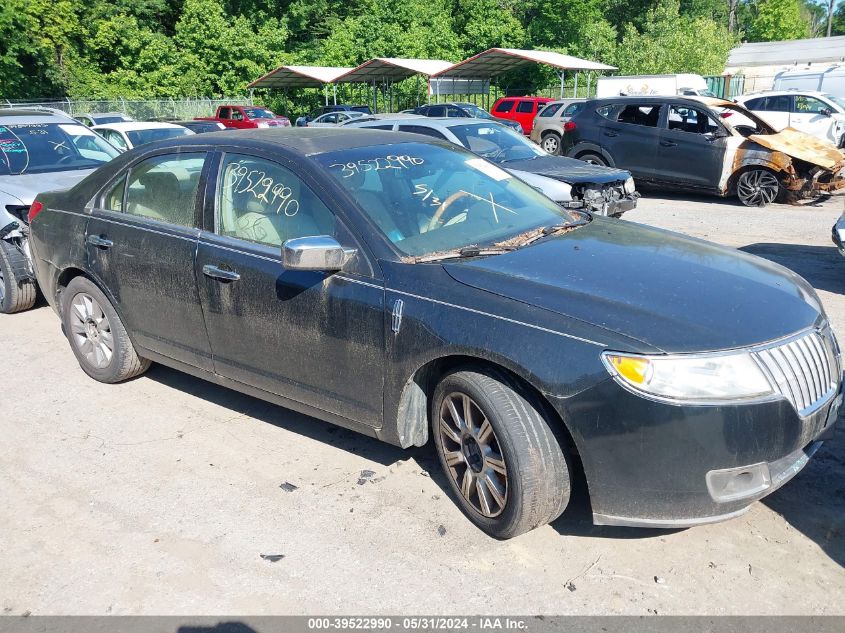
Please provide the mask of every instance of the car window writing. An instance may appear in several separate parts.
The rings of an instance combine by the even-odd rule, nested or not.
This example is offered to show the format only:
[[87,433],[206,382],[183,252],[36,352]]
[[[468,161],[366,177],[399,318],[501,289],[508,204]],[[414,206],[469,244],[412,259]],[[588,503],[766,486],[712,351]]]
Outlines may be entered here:
[[217,195],[217,225],[219,234],[276,247],[280,247],[287,240],[300,237],[335,234],[335,217],[311,189],[292,172],[277,163],[258,157],[235,154],[226,154],[222,163]]
[[827,104],[816,98],[803,95],[795,95],[795,112],[800,113],[812,113],[817,114],[828,108]]
[[126,213],[181,226],[198,228],[195,213],[198,185],[206,154],[201,152],[156,156],[145,160],[132,167],[129,176],[126,198]]

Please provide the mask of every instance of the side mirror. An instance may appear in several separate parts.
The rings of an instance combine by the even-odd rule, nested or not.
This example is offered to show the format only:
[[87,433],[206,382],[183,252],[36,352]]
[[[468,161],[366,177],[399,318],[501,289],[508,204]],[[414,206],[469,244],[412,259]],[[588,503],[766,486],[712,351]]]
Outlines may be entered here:
[[830,108],[823,108],[818,112],[822,115],[828,117],[832,116],[833,112]]
[[356,249],[349,249],[342,247],[340,243],[332,237],[323,235],[296,238],[285,241],[282,247],[282,261],[285,268],[291,270],[327,271],[333,272],[342,270],[347,263],[356,253]]

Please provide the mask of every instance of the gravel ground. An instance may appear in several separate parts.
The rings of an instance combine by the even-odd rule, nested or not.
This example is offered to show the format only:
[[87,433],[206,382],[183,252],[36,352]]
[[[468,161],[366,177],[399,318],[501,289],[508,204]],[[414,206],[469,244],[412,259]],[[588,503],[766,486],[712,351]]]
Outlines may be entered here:
[[[43,305],[31,312],[0,318],[1,382],[4,395],[0,406],[0,608],[4,613],[63,614],[505,613],[590,614],[845,614],[845,432],[843,428],[795,480],[734,521],[687,530],[656,531],[591,526],[578,495],[566,515],[553,524],[507,542],[493,541],[470,525],[450,500],[430,450],[404,451],[158,366],[139,379],[113,387],[93,382],[78,368],[51,310]],[[842,210],[842,197],[804,208],[778,206],[756,211],[710,198],[647,197],[626,219],[689,233],[773,259],[802,273],[818,290],[839,333],[845,336],[845,262],[830,244],[830,228]]]

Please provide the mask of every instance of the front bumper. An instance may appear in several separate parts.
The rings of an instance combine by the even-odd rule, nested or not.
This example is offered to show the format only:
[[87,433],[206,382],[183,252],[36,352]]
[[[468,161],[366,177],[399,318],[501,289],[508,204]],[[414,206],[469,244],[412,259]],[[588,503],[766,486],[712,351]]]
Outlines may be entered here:
[[609,380],[570,399],[554,402],[569,426],[581,457],[588,484],[594,524],[678,528],[725,520],[743,514],[751,504],[778,489],[798,473],[826,439],[831,436],[841,412],[842,390],[804,419],[786,400],[740,405],[699,406],[665,404],[641,398]]

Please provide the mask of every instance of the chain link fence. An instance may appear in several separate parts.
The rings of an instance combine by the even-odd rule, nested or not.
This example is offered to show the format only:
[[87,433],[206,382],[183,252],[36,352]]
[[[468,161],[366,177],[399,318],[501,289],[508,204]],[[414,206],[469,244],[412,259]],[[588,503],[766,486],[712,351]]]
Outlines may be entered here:
[[251,97],[236,97],[224,99],[192,98],[157,100],[133,100],[123,99],[101,100],[72,100],[68,99],[40,101],[0,100],[0,107],[35,107],[56,109],[72,116],[110,112],[121,112],[136,120],[186,120],[201,116],[213,116],[219,105],[254,105]]

